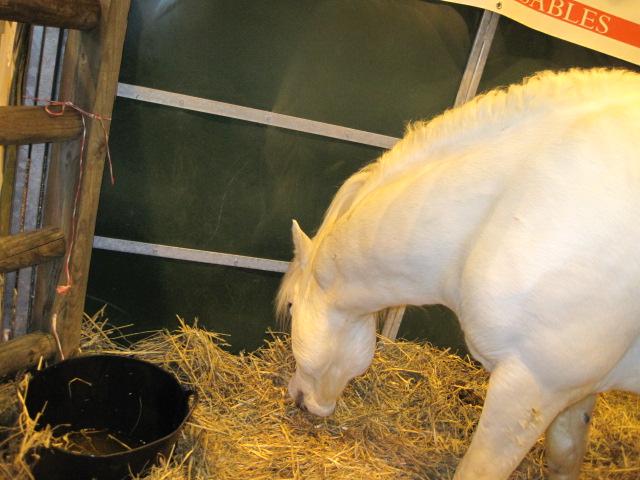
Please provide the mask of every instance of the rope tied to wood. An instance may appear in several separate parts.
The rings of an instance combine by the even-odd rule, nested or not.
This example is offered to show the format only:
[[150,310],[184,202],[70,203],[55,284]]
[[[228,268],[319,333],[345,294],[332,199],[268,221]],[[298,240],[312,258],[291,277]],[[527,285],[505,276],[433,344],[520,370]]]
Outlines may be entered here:
[[[111,184],[114,185],[115,181],[113,170],[113,166],[109,146],[109,134],[104,124],[104,121],[111,121],[111,117],[109,117],[87,111],[79,107],[72,102],[68,101],[42,100],[34,97],[33,101],[40,101],[48,103],[43,107],[46,113],[53,117],[59,117],[65,114],[66,107],[70,107],[80,113],[83,123],[83,131],[80,156],[80,161],[82,162],[86,138],[86,123],[85,118],[88,118],[98,120],[100,124],[105,137],[106,153],[109,167]],[[56,111],[51,107],[60,107],[60,109]]]
[[66,107],[71,108],[81,114],[83,127],[79,161],[79,172],[78,183],[75,195],[73,207],[71,227],[72,231],[69,246],[65,258],[65,273],[66,283],[62,285],[57,286],[56,293],[63,295],[69,292],[72,286],[72,282],[70,270],[70,265],[71,253],[76,240],[77,231],[76,227],[77,219],[77,212],[83,174],[84,154],[86,145],[87,127],[86,118],[98,120],[102,129],[105,138],[106,152],[109,167],[111,184],[115,185],[115,180],[109,146],[109,134],[104,122],[111,121],[111,117],[106,116],[84,110],[70,101],[46,100],[34,98],[34,101],[46,102],[44,109],[47,114],[53,117],[59,117],[65,114]]

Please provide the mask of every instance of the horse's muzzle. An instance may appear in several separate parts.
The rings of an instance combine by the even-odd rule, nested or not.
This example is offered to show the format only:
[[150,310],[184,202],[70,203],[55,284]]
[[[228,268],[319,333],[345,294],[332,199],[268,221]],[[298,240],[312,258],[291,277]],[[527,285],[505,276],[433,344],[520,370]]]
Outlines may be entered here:
[[335,404],[328,406],[321,406],[316,401],[313,392],[309,391],[305,386],[300,384],[300,380],[297,374],[290,379],[288,386],[289,397],[294,401],[297,407],[304,411],[321,417],[325,417],[331,414],[335,408]]

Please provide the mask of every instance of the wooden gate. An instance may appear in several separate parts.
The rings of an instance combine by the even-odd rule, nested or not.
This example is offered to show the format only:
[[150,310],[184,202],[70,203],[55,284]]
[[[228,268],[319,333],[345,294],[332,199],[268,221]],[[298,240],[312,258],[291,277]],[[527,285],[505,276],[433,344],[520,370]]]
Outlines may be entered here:
[[[21,368],[32,367],[42,358],[74,356],[78,349],[97,208],[108,142],[109,122],[115,98],[130,0],[9,0],[0,4],[0,19],[71,29],[66,42],[58,99],[42,99],[43,106],[14,106],[0,107],[0,144],[8,145],[53,142],[43,202],[42,229],[0,237],[0,273],[38,264],[30,332],[0,345],[0,377]],[[2,188],[11,190],[13,179],[4,178]]]

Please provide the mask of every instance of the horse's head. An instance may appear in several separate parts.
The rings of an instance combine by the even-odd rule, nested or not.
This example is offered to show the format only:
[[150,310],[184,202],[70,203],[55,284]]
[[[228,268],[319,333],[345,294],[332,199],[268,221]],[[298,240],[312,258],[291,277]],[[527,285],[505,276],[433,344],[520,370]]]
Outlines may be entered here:
[[319,416],[328,416],[334,411],[337,399],[350,379],[363,373],[371,363],[375,348],[375,320],[373,315],[355,315],[335,303],[335,285],[321,285],[316,274],[313,258],[313,244],[294,220],[292,230],[295,249],[294,259],[278,294],[278,311],[281,315],[287,311],[291,317],[293,354],[296,360],[296,371],[289,383],[289,393],[299,406]]

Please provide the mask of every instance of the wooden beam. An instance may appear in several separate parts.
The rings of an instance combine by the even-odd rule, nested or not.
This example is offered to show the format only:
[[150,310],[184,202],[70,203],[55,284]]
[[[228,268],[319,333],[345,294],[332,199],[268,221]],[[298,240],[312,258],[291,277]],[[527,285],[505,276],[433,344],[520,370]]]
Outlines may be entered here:
[[98,25],[100,14],[100,7],[99,0],[0,0],[0,19],[40,25],[83,30],[90,30]]
[[[65,357],[73,356],[78,350],[95,224],[107,145],[105,134],[98,120],[89,120],[87,126],[84,166],[80,188],[81,193],[74,217],[74,199],[79,172],[79,141],[72,141],[54,145],[47,183],[44,212],[44,224],[60,226],[70,239],[71,225],[75,220],[77,233],[70,259],[71,287],[66,294],[56,294],[60,262],[50,262],[38,268],[33,316],[36,328],[48,331],[53,314],[57,316],[57,329]],[[102,13],[99,27],[90,32],[69,31],[60,88],[60,98],[70,101],[87,111],[110,118],[114,103],[130,4],[130,0],[101,0]],[[108,132],[110,122],[104,122]]]
[[2,273],[19,269],[24,267],[36,265],[43,263],[52,259],[62,257],[65,252],[65,241],[63,233],[60,229],[53,227],[48,227],[43,229],[7,236],[0,237],[0,272]]
[[[81,135],[83,127],[81,114],[68,106],[60,116],[53,116],[46,112],[44,107],[34,106],[0,106],[0,144],[7,145],[16,145],[34,143],[42,143],[64,141],[72,139]],[[59,106],[51,106],[52,111],[56,112],[60,110]]]
[[40,358],[47,359],[51,358],[57,350],[55,340],[52,335],[41,332],[34,332],[0,344],[0,378],[20,370],[31,368],[37,366]]

